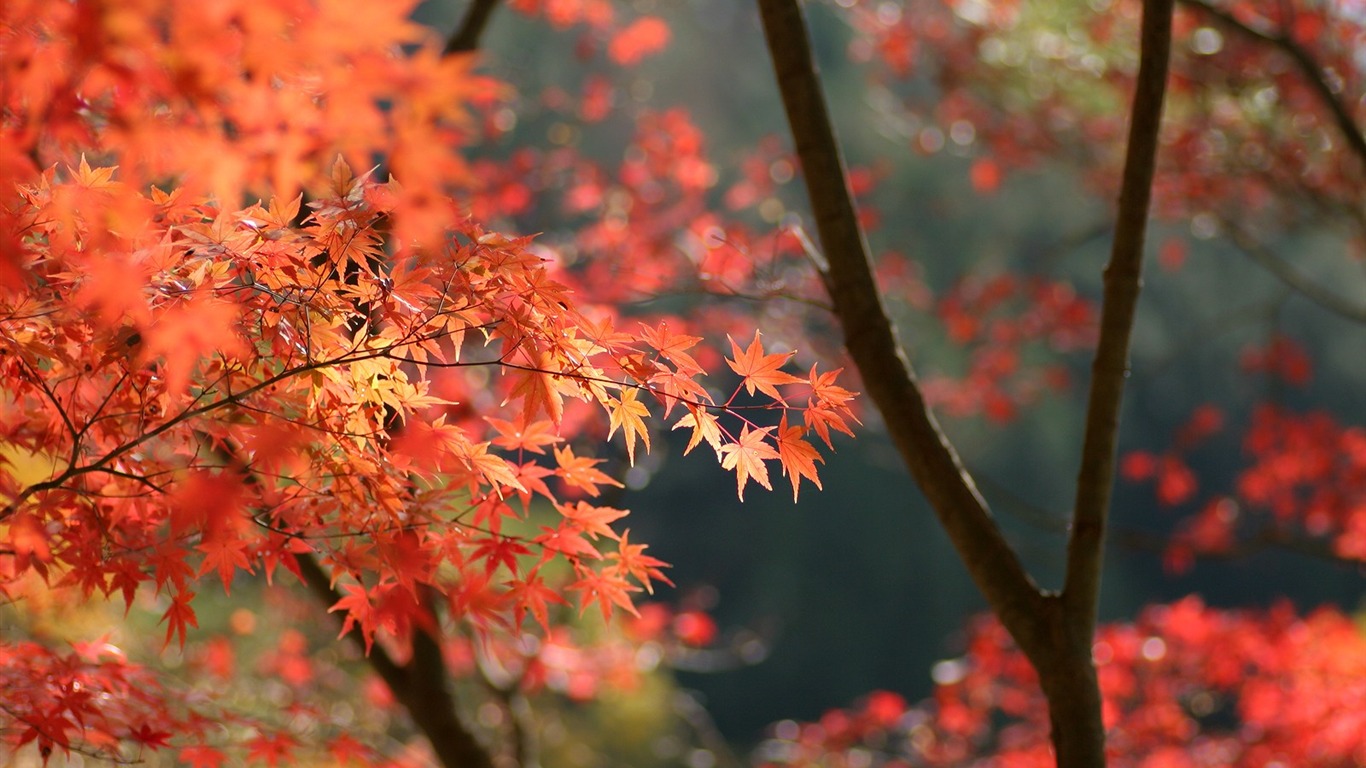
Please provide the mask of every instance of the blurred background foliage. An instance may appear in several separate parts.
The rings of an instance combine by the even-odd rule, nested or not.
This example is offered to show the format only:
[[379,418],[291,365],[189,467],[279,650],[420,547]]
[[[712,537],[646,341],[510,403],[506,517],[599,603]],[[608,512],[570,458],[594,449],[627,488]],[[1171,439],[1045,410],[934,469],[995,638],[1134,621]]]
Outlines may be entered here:
[[[776,720],[811,720],[874,689],[896,690],[914,701],[930,692],[932,665],[962,652],[959,632],[985,605],[873,417],[856,441],[843,441],[822,472],[824,492],[807,491],[795,505],[781,489],[737,502],[733,482],[705,456],[682,457],[682,441],[661,439],[616,503],[631,510],[631,535],[668,563],[677,586],[657,598],[712,615],[721,631],[711,650],[677,654],[670,668],[647,664],[635,687],[582,706],[559,694],[535,698],[546,765],[708,765],[730,761],[719,733],[742,754]],[[904,253],[931,291],[942,292],[969,275],[1038,274],[1071,282],[1080,295],[1096,298],[1107,245],[1109,201],[1083,186],[1084,170],[1066,158],[1010,175],[989,194],[973,189],[971,165],[991,148],[948,138],[928,152],[918,131],[871,89],[865,69],[848,58],[851,29],[828,7],[813,3],[810,14],[829,99],[849,163],[879,179],[861,202],[878,216],[870,235],[874,253]],[[1156,225],[1152,243],[1180,242],[1186,253],[1181,268],[1150,268],[1140,311],[1120,450],[1163,451],[1197,405],[1218,404],[1228,425],[1246,424],[1252,402],[1278,383],[1242,372],[1239,356],[1283,333],[1303,344],[1317,368],[1307,386],[1271,392],[1282,403],[1326,409],[1349,423],[1363,420],[1366,332],[1291,292],[1203,223]],[[485,70],[513,84],[519,93],[515,126],[479,155],[504,162],[521,147],[573,143],[587,156],[613,157],[631,140],[628,120],[579,125],[537,102],[548,89],[575,90],[587,75],[616,77],[628,108],[684,107],[703,132],[713,161],[727,179],[762,139],[786,129],[753,7],[725,0],[678,3],[638,0],[632,8],[664,17],[674,30],[668,52],[627,71],[575,56],[575,37],[502,10],[485,35]],[[1264,605],[1286,596],[1302,607],[1331,602],[1353,610],[1365,593],[1358,568],[1273,548],[1229,560],[1201,560],[1183,573],[1164,567],[1161,545],[1178,516],[1157,506],[1151,486],[1121,482],[1117,491],[1101,608],[1103,621],[1132,617],[1142,605],[1198,592],[1212,606]],[[1005,424],[978,417],[944,421],[1029,567],[1046,583],[1057,583],[1076,466],[1088,357],[1075,352],[1057,359],[1071,375],[1071,388],[1046,395]],[[336,632],[313,607],[267,600],[267,591],[243,582],[230,600],[205,593],[200,634],[259,638],[239,648],[236,667],[261,671],[276,682],[242,689],[240,707],[288,714],[294,695],[278,656],[293,643],[309,659],[295,670],[340,707],[352,707],[359,740],[404,735],[380,699],[350,675],[363,667],[351,644],[317,652]],[[1331,225],[1287,233],[1268,243],[1329,283],[1350,278],[1335,271],[1346,238]],[[932,315],[907,304],[897,309],[901,331],[923,373],[951,367],[963,357]],[[1225,429],[1187,456],[1195,476],[1212,490],[1226,486],[1240,465],[1239,429]],[[121,624],[122,605],[73,613],[58,606],[33,606],[29,632],[72,634]],[[532,209],[507,228],[553,239],[569,223],[549,207]],[[213,642],[191,648],[186,685],[225,685],[228,677],[201,674],[213,664]],[[465,7],[460,0],[428,0],[417,15],[444,35]],[[805,208],[797,185],[780,185],[764,216],[771,224]],[[160,637],[162,631],[135,610],[122,636]],[[492,710],[478,714],[484,727],[500,726]],[[909,83],[932,100],[932,85]]]

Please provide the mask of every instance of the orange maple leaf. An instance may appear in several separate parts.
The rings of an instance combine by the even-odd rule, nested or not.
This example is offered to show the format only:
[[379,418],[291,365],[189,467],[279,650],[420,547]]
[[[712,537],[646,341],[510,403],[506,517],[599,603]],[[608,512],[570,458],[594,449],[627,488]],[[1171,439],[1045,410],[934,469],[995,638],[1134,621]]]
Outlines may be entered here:
[[527,578],[513,582],[508,593],[513,601],[514,619],[514,626],[520,628],[528,611],[545,632],[549,633],[548,603],[567,605],[567,601],[555,590],[546,585],[537,572],[533,571]]
[[667,322],[662,321],[654,328],[641,324],[642,336],[661,356],[675,365],[678,372],[689,376],[703,372],[702,366],[686,351],[702,341],[701,337],[679,334],[672,332]]
[[623,488],[622,484],[596,468],[604,460],[575,456],[571,447],[567,446],[562,449],[557,447],[553,449],[558,468],[554,473],[566,483],[584,490],[591,496],[599,495],[598,485],[610,485]]
[[673,587],[673,582],[666,577],[661,569],[668,567],[668,563],[644,554],[647,544],[629,544],[629,530],[625,530],[620,538],[618,551],[607,555],[608,559],[616,562],[608,568],[616,570],[639,581],[648,593],[653,594],[653,582],[658,580]]
[[689,406],[690,413],[684,416],[671,429],[690,427],[694,430],[683,455],[686,455],[704,439],[719,455],[723,440],[721,429],[717,418],[704,408]]
[[581,613],[594,603],[599,604],[604,620],[609,620],[613,605],[621,608],[634,615],[639,615],[630,598],[630,593],[641,591],[611,569],[606,569],[601,572],[583,569],[579,580],[567,586],[565,590],[582,592]]
[[233,357],[247,353],[247,347],[237,332],[240,311],[237,305],[202,294],[162,312],[147,332],[143,355],[145,359],[164,358],[166,389],[172,395],[183,394],[188,387],[191,376],[201,359],[212,356]]
[[78,168],[73,169],[68,165],[67,170],[77,185],[90,189],[105,189],[117,186],[112,177],[118,166],[98,168],[92,168],[88,163],[86,157],[82,154]]
[[524,414],[518,416],[515,422],[490,417],[485,419],[499,432],[499,437],[493,439],[493,444],[501,448],[512,450],[523,450],[542,455],[546,452],[543,446],[556,444],[564,440],[553,432],[554,426],[549,420],[539,420],[528,423]]
[[562,389],[560,383],[561,375],[550,372],[554,366],[552,357],[549,353],[539,351],[527,354],[531,362],[527,368],[514,371],[513,375],[517,380],[506,402],[519,398],[523,399],[526,419],[534,419],[536,415],[542,412],[546,413],[555,425],[559,425],[563,416],[564,407]]
[[776,387],[778,385],[801,383],[802,379],[779,370],[795,353],[777,353],[764,355],[760,333],[756,330],[753,342],[742,351],[731,337],[727,337],[732,347],[733,359],[727,359],[728,365],[738,374],[744,378],[744,385],[747,393],[752,395],[756,389],[779,402],[784,402]]
[[622,429],[627,446],[629,464],[634,465],[634,450],[637,435],[643,440],[647,453],[650,448],[649,434],[642,417],[649,417],[649,412],[645,405],[637,400],[638,391],[632,388],[622,389],[620,400],[609,399],[607,407],[609,412],[609,441],[618,428]]
[[802,438],[805,433],[804,427],[788,425],[786,414],[784,414],[778,427],[777,441],[778,453],[784,474],[788,477],[792,485],[795,503],[798,497],[798,488],[801,477],[808,477],[818,488],[822,488],[815,465],[816,462],[824,463],[823,459],[814,447]]
[[772,490],[764,459],[779,459],[780,455],[765,440],[772,428],[752,429],[746,424],[738,441],[722,446],[719,451],[723,468],[737,471],[737,486],[739,499],[743,502],[743,490],[750,477],[766,489]]
[[505,488],[523,492],[527,491],[517,478],[513,465],[501,457],[488,452],[489,443],[479,443],[471,446],[465,458],[472,469],[476,470],[486,483],[501,497]]
[[343,625],[338,637],[343,637],[355,626],[359,626],[364,640],[365,652],[369,654],[373,646],[374,634],[371,618],[374,611],[369,594],[363,584],[343,584],[342,588],[346,594],[328,609],[328,613],[344,611]]
[[855,392],[833,384],[842,369],[818,373],[814,364],[806,381],[813,391],[803,416],[806,426],[817,434],[827,446],[831,447],[830,430],[835,430],[853,437],[854,433],[846,422],[846,418],[851,419],[856,423],[861,423],[853,414],[849,404],[855,397]]
[[559,505],[558,509],[565,518],[569,520],[579,529],[591,538],[595,538],[600,535],[613,539],[619,539],[618,534],[611,529],[609,524],[627,515],[628,511],[607,507],[597,507],[580,501],[572,506],[567,504]]
[[123,321],[125,317],[138,327],[144,326],[152,320],[146,294],[148,274],[144,265],[114,256],[108,256],[89,261],[86,274],[73,298],[76,305],[93,308],[101,321],[107,325],[115,325]]
[[583,537],[577,526],[562,524],[557,528],[541,527],[543,533],[533,540],[549,552],[558,552],[570,558],[578,558],[599,559],[603,556],[587,541]]

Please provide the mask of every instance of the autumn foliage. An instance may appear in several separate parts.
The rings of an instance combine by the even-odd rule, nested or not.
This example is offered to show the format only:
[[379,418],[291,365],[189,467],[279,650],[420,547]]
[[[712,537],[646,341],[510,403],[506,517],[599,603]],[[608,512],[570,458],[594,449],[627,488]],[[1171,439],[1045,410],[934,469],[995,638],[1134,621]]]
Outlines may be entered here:
[[[400,4],[239,4],[205,14],[197,4],[154,3],[105,8],[93,3],[5,5],[5,288],[0,310],[3,326],[4,590],[13,601],[34,589],[65,589],[75,598],[160,596],[166,644],[182,645],[198,623],[194,597],[214,581],[227,593],[242,573],[293,583],[307,557],[338,597],[329,607],[370,651],[378,637],[402,649],[415,631],[434,632],[446,612],[480,633],[550,632],[553,605],[634,613],[632,598],[668,577],[620,523],[627,512],[594,503],[604,487],[620,486],[577,432],[621,441],[629,463],[650,448],[653,421],[690,431],[689,450],[705,443],[743,491],[750,481],[771,489],[770,467],[788,477],[795,497],[803,479],[818,484],[817,465],[834,432],[850,433],[852,393],[836,384],[836,371],[788,372],[791,353],[766,350],[759,332],[730,346],[735,393],[715,397],[681,320],[625,316],[601,304],[586,304],[561,280],[555,259],[532,240],[486,231],[456,197],[468,172],[458,155],[468,104],[497,90],[459,58],[440,58]],[[16,744],[118,755],[194,731],[114,649],[44,657],[10,644],[5,676],[27,708],[5,707]],[[615,39],[612,57],[632,61],[668,39],[661,21],[639,20]],[[354,172],[347,160],[379,153],[394,181]],[[506,528],[540,506],[555,513],[514,534]],[[280,195],[245,208],[237,201],[259,188]]]
[[[665,19],[602,0],[508,0],[508,8],[574,40],[574,55],[594,66],[579,82],[527,95],[489,75],[459,35],[446,44],[412,19],[417,1],[9,0],[0,12],[0,595],[15,608],[109,601],[125,614],[154,613],[157,648],[186,662],[191,683],[96,634],[68,640],[37,626],[0,636],[0,737],[8,747],[130,761],[160,749],[197,768],[238,760],[275,767],[308,758],[379,763],[393,756],[308,700],[360,695],[378,714],[376,734],[404,716],[430,742],[408,758],[474,766],[521,759],[523,696],[552,691],[574,701],[639,684],[641,655],[711,644],[718,630],[704,611],[638,603],[671,578],[615,502],[629,471],[669,435],[734,477],[736,495],[814,485],[839,436],[853,436],[862,406],[833,337],[851,327],[830,245],[789,204],[807,161],[775,135],[726,162],[685,108],[634,105],[617,77],[668,51],[677,31]],[[1361,19],[1332,4],[1187,3],[1179,10],[1151,214],[1205,239],[1222,232],[1294,289],[1343,316],[1366,312],[1305,282],[1262,248],[1268,234],[1358,217],[1363,170]],[[957,147],[966,185],[986,198],[1048,159],[1076,160],[1088,189],[1111,198],[1121,173],[1141,5],[1019,2],[891,3],[842,0],[837,11],[852,32],[848,52],[918,155]],[[1190,598],[1096,630],[1077,664],[1096,673],[1110,761],[1144,767],[1360,764],[1366,647],[1351,620],[1335,610],[1224,611]],[[1239,424],[1214,403],[1197,409],[1166,445],[1132,448],[1116,462],[1120,479],[1151,488],[1157,506],[1185,514],[1163,551],[1169,569],[1289,542],[1344,561],[1366,560],[1366,435],[1327,412],[1263,402]],[[998,427],[1075,382],[1065,355],[1104,345],[1103,300],[1058,275],[968,270],[932,288],[921,256],[880,248],[865,305],[915,316],[955,361],[906,378],[917,405]],[[916,705],[885,691],[812,724],[780,723],[755,753],[761,765],[1050,765],[1057,750],[1037,668],[997,621],[972,626],[963,656],[936,666],[933,699]],[[280,718],[235,710],[224,693],[244,665],[232,640],[255,631],[253,610],[230,611],[227,635],[203,637],[205,596],[237,598],[248,589],[291,616],[307,612],[364,660],[315,655],[317,638],[290,627],[251,664],[290,693]],[[1315,376],[1310,354],[1288,333],[1242,352],[1242,372],[1301,389]],[[462,729],[446,678],[479,679],[500,712],[490,748]],[[827,180],[857,207],[854,242],[878,226],[881,167],[840,168]],[[1233,433],[1241,467],[1225,481],[1196,478],[1191,456]],[[522,109],[552,115],[547,145],[506,148]],[[985,520],[991,516],[931,417],[930,440]],[[630,139],[620,157],[595,157],[576,142],[597,125]],[[1162,268],[1180,274],[1188,243],[1174,236],[1159,249]],[[1057,599],[1026,579],[1037,608]]]
[[[1361,737],[1365,643],[1358,627],[1339,611],[1324,608],[1302,617],[1286,603],[1264,612],[1219,611],[1189,597],[1175,604],[1150,606],[1135,622],[1101,627],[1093,651],[1100,678],[1106,725],[1112,735],[1107,753],[1110,765],[1139,768],[1188,768],[1282,765],[1327,766],[1356,764],[1366,757]],[[1052,766],[1046,713],[1034,673],[998,623],[983,619],[971,627],[963,657],[940,662],[934,669],[936,688],[932,699],[914,707],[889,692],[873,693],[854,710],[832,710],[815,723],[780,725],[759,751],[763,765],[779,766],[883,764],[940,766],[971,765]],[[985,754],[991,759],[965,763]]]

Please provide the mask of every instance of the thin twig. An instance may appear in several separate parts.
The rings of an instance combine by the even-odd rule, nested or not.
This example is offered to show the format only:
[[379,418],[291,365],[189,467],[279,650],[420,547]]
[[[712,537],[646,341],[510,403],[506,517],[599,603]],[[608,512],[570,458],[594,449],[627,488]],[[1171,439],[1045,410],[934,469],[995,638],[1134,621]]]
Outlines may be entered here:
[[1334,90],[1324,75],[1324,69],[1310,52],[1286,33],[1258,28],[1239,19],[1232,13],[1205,0],[1179,0],[1184,4],[1217,20],[1225,26],[1245,36],[1271,45],[1287,54],[1299,69],[1315,94],[1329,112],[1335,124],[1345,140],[1362,165],[1366,170],[1366,139],[1345,103]]
[[1230,234],[1229,238],[1238,249],[1289,288],[1322,308],[1358,323],[1366,323],[1366,304],[1355,302],[1319,284],[1273,252],[1242,232],[1229,221],[1225,221],[1225,228]]

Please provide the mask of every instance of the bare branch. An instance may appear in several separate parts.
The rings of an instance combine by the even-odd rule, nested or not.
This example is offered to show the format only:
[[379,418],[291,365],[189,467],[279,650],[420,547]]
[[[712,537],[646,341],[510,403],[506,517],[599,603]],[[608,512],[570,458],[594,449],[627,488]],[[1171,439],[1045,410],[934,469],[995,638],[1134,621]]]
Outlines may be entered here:
[[1238,230],[1231,222],[1225,220],[1225,229],[1230,232],[1230,240],[1248,257],[1288,287],[1322,308],[1358,323],[1366,323],[1366,305],[1352,300],[1319,284],[1272,251]]
[[1129,343],[1140,289],[1143,252],[1170,55],[1173,0],[1146,0],[1143,13],[1140,58],[1110,260],[1104,272],[1104,295],[1099,338],[1093,364],[1071,536],[1068,544],[1066,573],[1062,597],[1068,632],[1073,641],[1089,649],[1096,622],[1104,533],[1113,483],[1120,408],[1128,369]]
[[[1198,560],[1211,561],[1244,561],[1268,551],[1283,552],[1326,563],[1352,568],[1360,572],[1366,565],[1361,559],[1338,554],[1331,541],[1291,531],[1272,525],[1267,525],[1221,550],[1195,550],[1192,556]],[[1161,554],[1169,551],[1173,543],[1171,535],[1165,533],[1161,535],[1134,529],[1118,531],[1117,544],[1140,552]]]

